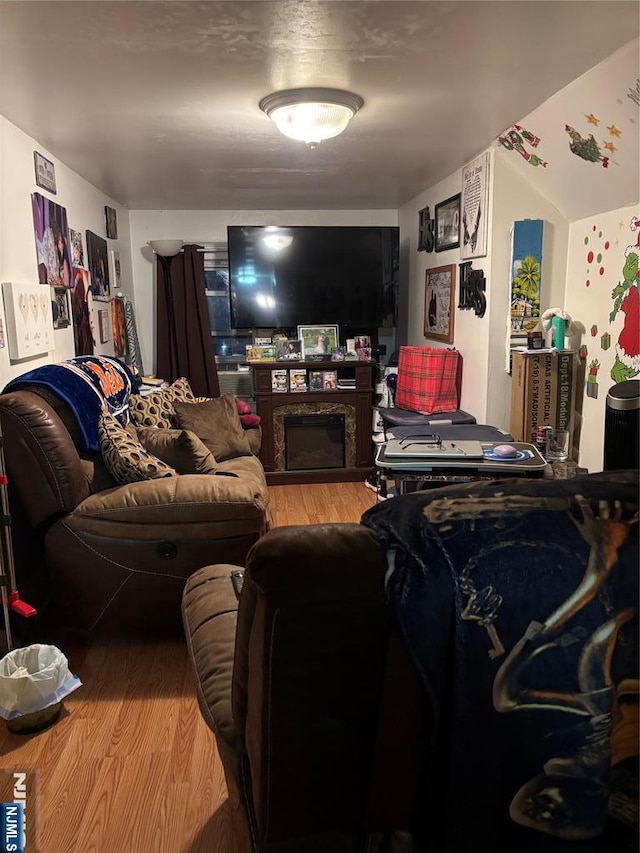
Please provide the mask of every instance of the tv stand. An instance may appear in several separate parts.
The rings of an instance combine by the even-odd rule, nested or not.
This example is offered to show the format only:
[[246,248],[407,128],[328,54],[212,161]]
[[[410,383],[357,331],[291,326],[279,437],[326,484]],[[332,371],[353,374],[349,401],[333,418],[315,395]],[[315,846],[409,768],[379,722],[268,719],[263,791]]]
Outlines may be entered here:
[[[251,364],[256,410],[261,419],[262,441],[260,456],[269,485],[324,482],[343,482],[364,480],[373,470],[371,431],[374,384],[373,379],[374,361],[340,361],[255,362]],[[343,467],[287,470],[287,457],[285,443],[285,418],[297,415],[317,416],[340,415],[344,417],[345,450]],[[338,382],[353,386],[327,390],[275,391],[272,384],[272,370],[306,370],[308,379],[309,371],[336,371]]]

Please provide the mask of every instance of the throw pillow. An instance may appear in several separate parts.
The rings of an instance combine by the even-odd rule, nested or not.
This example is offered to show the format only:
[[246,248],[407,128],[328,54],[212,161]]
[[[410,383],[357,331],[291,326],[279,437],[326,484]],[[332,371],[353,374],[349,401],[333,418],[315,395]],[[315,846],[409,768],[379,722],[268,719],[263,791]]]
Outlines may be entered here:
[[155,427],[170,429],[175,427],[174,418],[174,401],[179,400],[185,402],[195,402],[195,397],[186,378],[181,377],[168,387],[147,395],[130,395],[129,407],[131,419],[136,426]]
[[234,394],[226,394],[218,398],[211,399],[201,403],[192,403],[176,402],[174,407],[177,424],[180,428],[193,431],[204,443],[214,456],[217,462],[236,457],[252,455],[248,439],[244,433],[237,410]]
[[177,471],[155,456],[148,452],[138,440],[132,426],[123,427],[110,412],[103,410],[98,419],[98,433],[101,453],[106,468],[117,483],[124,484],[145,480],[178,475]]
[[[236,397],[235,402],[237,411],[240,417],[240,421],[243,429],[251,429],[257,427],[261,422],[260,416],[252,412],[251,406],[247,402]],[[213,398],[201,396],[195,398],[195,402],[200,403],[205,402]]]
[[138,427],[136,432],[139,440],[147,450],[172,467],[180,474],[206,474],[215,473],[218,468],[215,458],[194,432],[188,430],[170,429],[160,429],[153,427]]

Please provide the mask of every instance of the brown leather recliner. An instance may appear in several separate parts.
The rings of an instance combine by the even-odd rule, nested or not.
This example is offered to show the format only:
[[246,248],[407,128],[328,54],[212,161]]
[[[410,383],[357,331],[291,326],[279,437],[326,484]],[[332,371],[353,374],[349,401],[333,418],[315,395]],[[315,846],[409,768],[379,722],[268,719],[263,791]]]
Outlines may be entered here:
[[[351,853],[364,850],[365,837],[372,853],[383,839],[394,838],[394,851],[410,850],[407,834],[414,805],[423,743],[421,700],[418,682],[391,624],[384,595],[385,553],[375,535],[360,524],[335,523],[274,528],[249,553],[246,573],[231,565],[208,566],[193,574],[185,588],[182,614],[196,676],[198,701],[205,720],[215,734],[224,769],[235,826],[235,853],[267,850],[282,853]],[[239,613],[233,578],[244,577]]]
[[[233,565],[213,565],[197,571],[184,587],[183,616],[202,714],[216,737],[236,825],[235,853],[470,853],[486,845],[497,852],[636,849],[638,805],[638,471],[578,476],[571,480],[520,479],[471,483],[404,495],[371,507],[358,524],[326,524],[273,528],[250,549],[244,571]],[[238,602],[233,576],[245,578]]]
[[[88,631],[122,628],[147,631],[175,632],[181,629],[180,604],[185,581],[197,569],[213,560],[243,562],[250,547],[270,526],[267,486],[262,467],[256,455],[220,462],[220,470],[238,474],[234,476],[189,474],[117,486],[98,455],[81,451],[76,421],[65,403],[50,393],[15,390],[0,395],[0,420],[10,492],[16,571],[21,597],[48,613],[55,622]],[[259,447],[260,428],[248,431],[253,452]]]

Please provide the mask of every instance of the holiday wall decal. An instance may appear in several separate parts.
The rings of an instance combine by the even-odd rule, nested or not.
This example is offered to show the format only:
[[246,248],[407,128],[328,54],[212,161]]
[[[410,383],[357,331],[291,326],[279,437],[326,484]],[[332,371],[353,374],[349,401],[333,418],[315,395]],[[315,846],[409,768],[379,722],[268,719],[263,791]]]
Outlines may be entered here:
[[529,165],[547,167],[548,163],[527,149],[527,145],[532,148],[537,148],[540,142],[540,138],[520,125],[513,125],[511,129],[504,134],[498,137],[498,143],[508,150],[515,150]]
[[613,323],[620,311],[624,315],[624,323],[616,343],[616,356],[610,375],[614,382],[618,383],[637,376],[640,372],[640,302],[638,289],[640,284],[639,262],[640,258],[640,219],[632,216],[629,227],[636,239],[634,243],[628,245],[624,252],[625,260],[622,270],[622,279],[612,291],[613,308],[609,316],[609,322]]

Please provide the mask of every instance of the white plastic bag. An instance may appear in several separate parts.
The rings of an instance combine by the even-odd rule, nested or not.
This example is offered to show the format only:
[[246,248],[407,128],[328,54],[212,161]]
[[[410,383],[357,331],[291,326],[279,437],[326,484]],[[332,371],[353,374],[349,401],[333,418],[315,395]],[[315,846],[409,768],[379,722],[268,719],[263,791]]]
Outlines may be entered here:
[[62,698],[81,686],[81,682],[77,676],[70,673],[66,656],[54,645],[34,644],[8,652],[0,661],[0,717],[9,720],[44,709],[59,702]]

